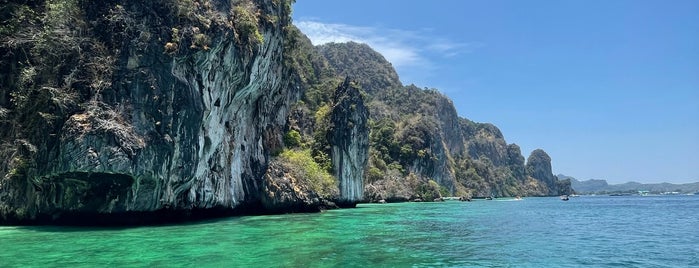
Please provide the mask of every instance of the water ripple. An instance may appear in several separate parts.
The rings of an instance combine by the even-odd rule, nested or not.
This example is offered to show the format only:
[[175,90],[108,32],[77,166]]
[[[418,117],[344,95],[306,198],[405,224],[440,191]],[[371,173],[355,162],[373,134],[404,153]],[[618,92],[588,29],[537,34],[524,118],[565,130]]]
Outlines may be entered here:
[[366,204],[357,209],[338,210],[314,214],[297,214],[230,218],[182,225],[130,228],[0,227],[0,267],[87,267],[104,266],[127,267],[222,267],[514,267],[699,267],[699,196],[668,196],[662,197],[581,197],[562,202],[556,198],[528,198],[519,202],[497,202],[491,201],[387,204]]

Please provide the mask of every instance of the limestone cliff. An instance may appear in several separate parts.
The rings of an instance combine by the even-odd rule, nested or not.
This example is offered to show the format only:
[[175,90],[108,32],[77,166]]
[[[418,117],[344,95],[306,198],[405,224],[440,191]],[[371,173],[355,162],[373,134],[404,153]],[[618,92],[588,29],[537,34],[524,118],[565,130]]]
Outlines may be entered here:
[[[419,88],[414,85],[402,86],[392,66],[379,54],[366,45],[350,42],[326,44],[316,47],[331,67],[336,76],[354,76],[365,93],[371,118],[371,124],[369,168],[367,173],[366,198],[370,201],[386,200],[403,201],[414,199],[431,200],[432,192],[424,190],[436,186],[442,195],[479,196],[553,195],[557,193],[558,183],[552,183],[550,176],[543,176],[543,171],[534,176],[527,176],[524,157],[516,144],[508,144],[500,130],[492,124],[475,122],[459,117],[451,100],[435,89]],[[323,90],[307,92],[299,113],[312,114],[316,103],[323,103]],[[310,122],[299,117],[294,117],[295,122]],[[303,127],[299,127],[300,132],[304,132]]]
[[526,171],[528,176],[542,183],[548,191],[545,195],[556,195],[571,194],[573,191],[571,187],[571,180],[559,180],[552,172],[550,156],[544,151],[540,149],[532,151],[531,155],[527,158]]
[[369,144],[368,140],[369,132],[368,124],[369,113],[357,88],[351,85],[351,81],[349,77],[337,89],[334,96],[332,112],[330,117],[331,125],[329,132],[329,142],[332,147],[331,152],[332,165],[335,177],[339,180],[340,195],[337,200],[337,205],[354,207],[358,202],[363,200],[365,170],[367,166]]
[[[97,221],[104,223],[122,220],[135,222],[185,217],[199,213],[229,213],[262,208],[261,196],[265,195],[263,183],[270,151],[281,146],[281,135],[290,102],[296,97],[295,87],[288,86],[290,72],[284,64],[285,29],[290,23],[290,3],[286,1],[166,1],[111,1],[20,2],[9,6],[13,11],[1,18],[15,29],[3,28],[3,68],[9,68],[2,81],[2,115],[0,185],[0,221],[14,223]],[[39,31],[46,31],[40,40],[26,38]],[[158,211],[160,219],[152,217],[154,211]],[[23,27],[37,24],[41,27]]]

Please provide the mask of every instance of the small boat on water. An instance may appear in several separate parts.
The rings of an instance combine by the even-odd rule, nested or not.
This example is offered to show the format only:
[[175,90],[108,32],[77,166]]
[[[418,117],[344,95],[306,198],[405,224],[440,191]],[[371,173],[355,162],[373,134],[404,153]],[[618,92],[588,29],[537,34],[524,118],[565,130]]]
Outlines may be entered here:
[[569,200],[569,196],[567,195],[561,195],[560,198],[562,201],[567,201]]
[[490,196],[485,198],[485,200],[493,200],[495,199],[495,195],[492,191]]

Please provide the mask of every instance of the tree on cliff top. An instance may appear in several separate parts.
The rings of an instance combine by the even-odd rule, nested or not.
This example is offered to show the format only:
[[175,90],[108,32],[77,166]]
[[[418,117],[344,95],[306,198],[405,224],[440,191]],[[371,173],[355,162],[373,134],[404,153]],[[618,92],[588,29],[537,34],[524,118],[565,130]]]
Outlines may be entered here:
[[337,74],[342,77],[350,76],[356,79],[359,83],[362,89],[368,92],[384,89],[402,85],[395,70],[391,64],[380,54],[372,49],[368,45],[352,42],[347,43],[330,43],[318,46],[318,50],[328,61]]
[[[316,133],[323,128],[323,124],[312,124],[318,120],[313,117],[329,103],[335,87],[348,74],[358,81],[366,97],[371,116],[370,125],[370,150],[369,168],[370,182],[385,185],[380,182],[391,174],[400,174],[404,179],[410,176],[417,178],[420,184],[427,185],[431,179],[446,189],[449,194],[485,196],[493,194],[500,196],[512,196],[530,194],[543,195],[549,191],[537,186],[531,188],[528,184],[524,158],[516,145],[506,143],[500,130],[492,124],[473,122],[467,119],[459,118],[450,100],[436,89],[420,88],[414,85],[402,86],[394,69],[382,56],[367,45],[353,42],[343,43],[330,43],[314,47],[310,46],[310,41],[303,37],[302,51],[298,51],[298,55],[307,55],[298,60],[307,78],[302,85],[306,90],[297,107],[298,113],[308,117],[304,126],[311,126],[311,132],[299,127],[301,133]],[[293,127],[305,120],[296,117]],[[312,141],[320,136],[304,138]],[[551,183],[551,189],[557,187]]]

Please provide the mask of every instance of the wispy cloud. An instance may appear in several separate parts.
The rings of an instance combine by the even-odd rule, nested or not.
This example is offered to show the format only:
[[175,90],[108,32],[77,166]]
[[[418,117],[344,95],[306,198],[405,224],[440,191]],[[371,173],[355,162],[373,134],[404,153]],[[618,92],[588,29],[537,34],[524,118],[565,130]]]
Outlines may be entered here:
[[312,20],[302,20],[295,23],[311,40],[314,45],[318,45],[333,42],[344,42],[353,41],[367,44],[379,52],[397,68],[420,65],[421,66],[432,64],[428,53],[443,57],[453,57],[463,53],[469,53],[476,47],[471,43],[460,43],[440,38],[434,38],[434,33],[428,30],[414,31],[375,27],[358,26],[343,24],[325,23]]
[[444,57],[454,57],[460,54],[471,53],[476,50],[484,46],[484,44],[479,42],[459,43],[451,42],[447,40],[438,40],[432,43],[427,46],[427,49],[438,53]]

